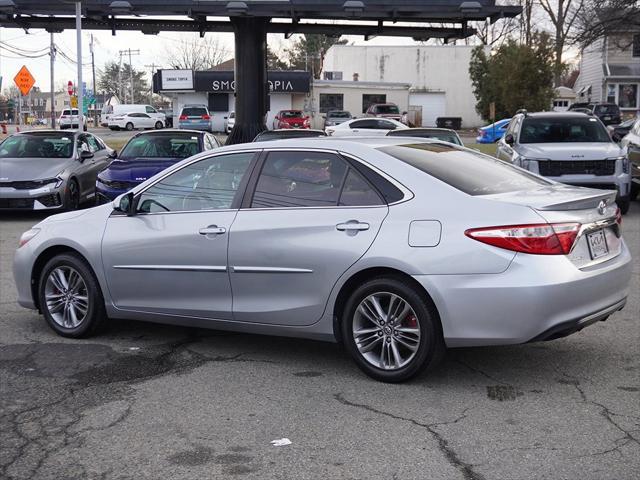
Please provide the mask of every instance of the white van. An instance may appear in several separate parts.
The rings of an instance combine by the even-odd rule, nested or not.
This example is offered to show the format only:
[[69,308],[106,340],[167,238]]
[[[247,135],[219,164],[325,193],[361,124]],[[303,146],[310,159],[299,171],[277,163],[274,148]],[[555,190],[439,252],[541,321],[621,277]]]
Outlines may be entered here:
[[132,113],[145,113],[152,117],[160,120],[163,126],[166,126],[166,118],[164,114],[159,112],[153,107],[147,104],[120,104],[116,105],[105,105],[101,112],[100,124],[105,127],[109,125],[109,119],[113,116],[117,116]]

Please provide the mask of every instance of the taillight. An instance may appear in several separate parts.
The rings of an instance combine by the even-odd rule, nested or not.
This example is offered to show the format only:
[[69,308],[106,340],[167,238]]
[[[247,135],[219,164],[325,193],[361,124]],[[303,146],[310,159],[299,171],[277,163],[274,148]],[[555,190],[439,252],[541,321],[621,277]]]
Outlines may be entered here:
[[577,223],[557,223],[553,224],[537,224],[504,226],[470,229],[465,231],[465,235],[475,240],[494,246],[517,252],[544,255],[566,255],[571,251],[581,225]]
[[205,115],[207,114],[203,115],[200,117],[204,120],[210,120],[211,116],[210,118],[210,115]]
[[186,120],[189,118],[185,115],[180,115],[179,118],[179,120],[184,121],[182,120]]

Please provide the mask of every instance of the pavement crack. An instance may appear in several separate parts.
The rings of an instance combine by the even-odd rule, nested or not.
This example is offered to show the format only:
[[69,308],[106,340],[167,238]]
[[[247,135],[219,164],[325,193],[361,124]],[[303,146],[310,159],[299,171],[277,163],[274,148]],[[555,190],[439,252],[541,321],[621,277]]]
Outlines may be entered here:
[[440,451],[451,465],[460,471],[465,480],[485,480],[484,476],[473,470],[473,465],[462,461],[456,452],[449,444],[442,434],[440,434],[434,427],[457,423],[465,418],[467,409],[458,417],[452,421],[429,423],[423,423],[411,418],[397,415],[376,408],[366,404],[357,403],[346,399],[342,393],[338,393],[333,395],[337,401],[344,405],[360,409],[397,420],[408,422],[418,427],[426,429],[438,443],[438,447]]
[[511,386],[511,383],[504,382],[478,368],[474,367],[463,361],[459,359],[456,359],[455,362],[465,367],[471,371],[483,376],[488,379],[498,384],[507,386]]

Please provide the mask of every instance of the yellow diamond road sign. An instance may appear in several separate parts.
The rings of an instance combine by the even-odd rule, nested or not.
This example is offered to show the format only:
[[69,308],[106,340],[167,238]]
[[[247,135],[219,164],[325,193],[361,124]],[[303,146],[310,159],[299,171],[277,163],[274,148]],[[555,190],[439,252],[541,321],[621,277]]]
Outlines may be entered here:
[[29,71],[26,66],[22,66],[22,67],[14,78],[14,82],[18,87],[23,96],[27,95],[35,83],[35,79]]

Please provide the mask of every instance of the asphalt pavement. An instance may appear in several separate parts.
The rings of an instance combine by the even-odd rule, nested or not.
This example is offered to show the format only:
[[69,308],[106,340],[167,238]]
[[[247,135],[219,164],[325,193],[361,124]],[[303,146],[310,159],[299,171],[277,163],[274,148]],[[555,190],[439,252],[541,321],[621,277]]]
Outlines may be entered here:
[[[1,214],[0,224],[0,479],[71,480],[186,479],[488,479],[639,479],[640,468],[640,265],[640,202],[635,202],[624,220],[624,235],[635,259],[631,295],[625,309],[573,336],[550,342],[515,346],[450,350],[438,369],[407,384],[383,385],[364,376],[339,346],[328,343],[165,326],[131,321],[113,321],[105,334],[85,340],[70,340],[56,336],[37,313],[17,307],[10,263],[20,234],[43,217],[34,215]],[[271,446],[270,441],[288,437],[290,446]],[[518,311],[504,312],[517,322]]]

